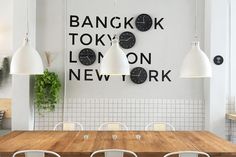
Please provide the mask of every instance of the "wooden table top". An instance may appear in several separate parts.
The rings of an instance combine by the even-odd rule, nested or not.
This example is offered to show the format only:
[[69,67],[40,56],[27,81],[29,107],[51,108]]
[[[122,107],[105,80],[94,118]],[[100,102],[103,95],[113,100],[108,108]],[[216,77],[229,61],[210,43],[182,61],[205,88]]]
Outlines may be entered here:
[[[140,156],[162,156],[168,152],[188,150],[197,151],[201,151],[206,152],[213,156],[236,156],[236,145],[233,144],[225,140],[220,138],[209,132],[204,131],[194,132],[179,131],[173,132],[165,132],[143,131],[83,131],[79,132],[53,131],[14,131],[0,138],[0,154],[3,156],[8,156],[18,150],[32,149],[51,150],[56,152],[62,155],[73,155],[88,156],[94,151],[101,149],[110,149],[114,148],[119,149],[125,149],[133,151]],[[112,139],[112,135],[117,135],[117,139],[115,140]],[[141,139],[139,141],[136,137],[136,135],[141,135]],[[88,135],[88,139],[84,139],[84,135]]]

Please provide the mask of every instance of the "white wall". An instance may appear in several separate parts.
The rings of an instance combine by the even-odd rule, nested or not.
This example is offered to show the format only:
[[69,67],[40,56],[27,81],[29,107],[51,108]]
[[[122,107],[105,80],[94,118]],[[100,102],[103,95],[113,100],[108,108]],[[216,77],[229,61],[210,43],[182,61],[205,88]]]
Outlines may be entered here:
[[[13,1],[11,0],[1,0],[0,3],[0,64],[3,62],[1,62],[3,57],[10,56],[12,52],[12,15]],[[4,80],[3,84],[0,85],[0,98],[11,98],[11,79],[7,79],[9,80]]]
[[9,53],[12,49],[12,0],[1,0],[0,3],[0,54]]
[[[68,54],[65,61],[66,65],[66,70],[72,68],[76,73],[79,68],[81,71],[81,80],[77,81],[76,79],[68,80],[68,73],[66,76],[66,97],[73,98],[125,98],[177,98],[202,98],[203,84],[202,79],[183,79],[179,78],[180,67],[184,57],[189,50],[193,39],[194,33],[195,0],[164,0],[149,0],[148,2],[140,0],[119,0],[116,6],[114,6],[114,1],[106,0],[99,1],[87,0],[68,0],[67,9],[67,21],[69,21],[69,14],[78,15],[81,24],[85,16],[89,16],[94,24],[95,16],[99,16],[102,18],[108,15],[108,19],[116,15],[116,14],[122,18],[125,17],[134,17],[134,20],[140,13],[147,13],[156,18],[164,18],[163,22],[164,30],[154,30],[153,27],[147,32],[140,32],[135,28],[126,30],[123,28],[115,30],[108,26],[108,29],[101,29],[86,27],[70,28],[68,23],[66,27],[67,31],[67,49],[65,53],[69,54],[70,49],[73,51],[73,58],[77,60],[79,51],[84,48],[92,48],[96,53],[101,52],[104,54],[109,47],[109,39],[105,38],[105,46],[96,46],[93,42],[91,45],[85,46],[78,42],[74,45],[71,45],[71,37],[68,33],[77,33],[81,35],[84,33],[90,33],[93,37],[97,34],[114,34],[114,32],[121,33],[124,31],[130,31],[134,33],[137,41],[135,46],[131,49],[123,51],[127,52],[134,52],[138,55],[142,52],[145,54],[152,53],[152,65],[146,64],[141,65],[138,63],[131,65],[131,68],[141,66],[148,70],[172,70],[170,74],[171,82],[161,82],[159,77],[159,82],[152,81],[152,82],[147,81],[143,84],[137,85],[131,82],[128,75],[126,78],[127,82],[122,82],[120,77],[111,77],[109,81],[99,81],[97,80],[95,71],[90,72],[94,81],[84,81],[84,69],[99,69],[100,65],[97,61],[92,66],[84,66],[80,63],[69,63]],[[198,17],[198,32],[201,42],[201,47],[204,48],[204,1],[198,0],[199,4]],[[131,5],[133,9],[129,9]],[[104,5],[107,8],[104,10]],[[51,29],[54,29],[53,24]],[[94,5],[90,5],[92,2]]]
[[[163,101],[174,102],[183,101],[192,105],[186,104],[186,110],[181,111],[181,114],[192,115],[187,112],[193,111],[200,112],[200,120],[204,119],[200,108],[196,110],[193,99],[198,99],[201,105],[203,96],[203,82],[199,79],[179,79],[179,69],[184,56],[189,51],[194,34],[194,14],[195,5],[194,0],[162,1],[156,1],[152,0],[149,5],[144,1],[131,1],[127,3],[135,4],[135,9],[129,10],[130,4],[126,5],[126,1],[119,1],[118,6],[122,11],[119,15],[126,16],[136,16],[141,13],[146,12],[150,14],[154,17],[162,17],[166,18],[166,27],[163,32],[151,30],[145,33],[140,32],[135,29],[131,31],[137,36],[137,42],[133,50],[138,52],[143,51],[149,51],[153,54],[152,61],[153,65],[143,65],[148,69],[156,69],[169,68],[173,70],[172,83],[151,83],[147,82],[142,85],[135,85],[130,81],[123,83],[119,79],[113,77],[111,82],[100,82],[96,81],[92,82],[78,81],[66,82],[67,88],[66,93],[67,95],[64,110],[59,106],[60,110],[49,114],[45,113],[45,118],[36,115],[36,129],[51,129],[55,120],[56,122],[63,117],[67,120],[76,120],[81,122],[86,121],[85,125],[87,129],[96,128],[93,118],[89,117],[94,115],[94,108],[100,108],[98,104],[84,105],[89,106],[97,105],[87,109],[83,114],[90,118],[85,119],[73,115],[82,115],[83,109],[79,103],[73,104],[74,109],[72,114],[69,97],[75,98],[82,97],[86,99],[85,102],[96,101],[88,98],[101,98],[101,103],[104,98],[135,98],[137,100],[147,98],[147,101],[152,101],[152,98],[164,98]],[[63,0],[37,0],[37,30],[36,47],[39,52],[49,51],[56,54],[57,58],[50,69],[59,73],[61,80],[63,80],[64,69],[63,62],[67,62],[69,59],[64,57],[66,52],[64,47],[65,39],[64,37],[65,33],[65,4]],[[74,1],[78,5],[72,9],[81,17],[88,15],[92,16],[97,15],[109,15],[109,17],[113,15],[113,2],[104,0],[103,2],[99,1],[96,5],[89,6],[89,1]],[[194,129],[198,130],[203,128],[204,121],[194,123],[194,121],[184,122],[193,118],[183,118],[184,120],[173,121],[177,128],[181,130]],[[204,0],[199,1],[199,17],[199,34],[201,42],[201,47],[204,48]],[[159,110],[161,114],[152,114],[162,116],[159,120],[171,121],[169,109],[164,111],[158,109],[158,105],[149,105],[145,106],[145,111],[153,111]],[[130,113],[136,117],[142,117],[150,113],[138,113],[139,108],[134,104],[123,104],[125,110],[127,108],[127,116]],[[154,116],[148,119],[137,118],[131,129],[140,129],[147,123],[151,121],[158,120],[158,116]],[[95,117],[97,122],[103,122],[104,119],[115,119],[105,115],[107,110],[116,112],[116,108],[112,104],[107,108],[101,104],[100,105],[104,107],[104,111],[98,110],[102,117]],[[88,31],[90,32],[109,33],[113,34],[113,30],[74,29],[80,33]],[[102,5],[106,2],[106,6],[110,6],[105,12],[102,6],[97,9],[91,7]],[[173,111],[176,117],[180,116],[179,108]],[[84,69],[85,67],[78,63],[72,66]],[[77,45],[77,52],[82,49],[82,45]],[[54,121],[48,120],[48,116],[53,116]],[[101,49],[104,51],[110,47],[107,45]],[[91,68],[100,68],[97,63]],[[98,51],[99,47],[93,46],[94,50]],[[134,120],[123,119],[128,123]],[[90,12],[86,11],[89,7],[92,11]],[[159,4],[158,9],[156,7],[155,3]],[[62,110],[66,112],[61,116]],[[139,7],[147,5],[142,9]],[[117,117],[122,119],[122,115]],[[120,33],[125,30],[117,31]],[[76,53],[74,57],[78,57]],[[79,107],[74,106],[79,105]]]
[[228,37],[229,20],[228,15],[229,9],[228,11],[229,5],[228,1],[222,0],[210,0],[206,2],[206,34],[205,38],[206,42],[206,51],[209,53],[211,62],[216,55],[221,55],[226,59],[222,65],[216,65],[212,63],[213,77],[205,82],[206,106],[206,129],[211,131],[224,138],[225,138],[225,118],[227,99],[228,86],[227,85],[228,79],[228,75],[227,71],[228,67],[228,54],[229,50],[228,43],[229,42]]
[[232,73],[231,82],[232,80],[231,89],[232,89],[231,92],[232,96],[236,97],[236,61],[235,63],[236,57],[236,1],[232,0],[231,1],[231,21],[232,19],[231,24],[231,53],[232,57],[231,60],[231,75]]
[[[152,31],[142,33],[134,30],[137,40],[136,46],[133,50],[138,52],[143,51],[148,51],[152,52],[152,65],[143,65],[148,69],[173,69],[172,74],[172,82],[158,83],[146,83],[142,85],[135,85],[127,79],[127,83],[120,82],[120,78],[110,78],[114,80],[109,83],[96,81],[92,82],[78,81],[74,81],[66,82],[67,86],[68,97],[137,97],[152,98],[156,97],[169,98],[202,98],[202,80],[197,80],[179,79],[179,69],[184,55],[189,51],[194,32],[194,0],[179,0],[175,5],[171,5],[173,8],[166,7],[172,2],[151,1],[147,7],[140,10],[138,6],[144,6],[144,1],[134,2],[128,2],[136,5],[137,9],[130,10],[126,6],[125,1],[119,1],[117,5],[118,8],[123,8],[121,15],[134,16],[146,11],[154,17],[162,17],[166,18],[166,30],[162,32],[159,32],[150,38],[148,37],[154,33]],[[37,42],[36,46],[39,52],[49,51],[56,54],[57,58],[50,68],[52,70],[58,72],[62,82],[64,77],[64,67],[61,63],[68,60],[64,58],[65,48],[64,50],[65,14],[65,1],[61,0],[41,0],[37,2]],[[199,34],[202,42],[201,43],[202,48],[204,48],[204,41],[203,43],[204,34],[203,23],[204,5],[202,0],[199,3]],[[77,10],[85,15],[86,8],[90,8],[88,1],[78,1]],[[110,8],[104,12],[113,16],[113,10],[114,5],[112,1],[105,5],[110,5]],[[96,15],[96,13],[103,15],[104,9],[99,10],[92,9],[87,15]],[[151,4],[153,3],[161,4],[158,9],[154,9],[150,11],[149,7],[156,6]],[[171,39],[168,43],[168,49],[163,49],[159,46]],[[178,15],[180,22],[175,20],[173,16],[178,10],[182,10],[182,12],[178,12]],[[96,65],[90,67],[99,69],[99,66],[96,62]],[[78,63],[78,68],[85,69],[82,65]],[[108,50],[108,45],[101,50]],[[121,87],[127,90],[118,91]],[[105,2],[99,1],[98,6]],[[152,91],[148,94],[146,94],[146,90]],[[117,90],[117,94],[114,94],[113,90]],[[93,47],[97,52],[99,48]],[[113,30],[109,32],[113,35]],[[108,90],[103,90],[104,86]],[[168,12],[174,9],[176,11]],[[120,30],[118,32],[120,33],[124,30]],[[152,46],[157,43],[156,47]],[[158,37],[160,35],[165,38]],[[78,50],[82,48],[78,46]],[[139,10],[139,11],[131,11],[133,10]],[[82,32],[87,31],[83,29]],[[138,66],[138,64],[132,66]]]
[[[65,4],[64,0],[37,0],[37,12],[36,14],[37,18],[36,22],[37,26],[36,35],[36,48],[41,54],[43,58],[45,59],[44,52],[48,52],[52,53],[55,57],[55,59],[49,68],[49,70],[55,71],[59,76],[61,80],[62,84],[62,86],[64,86],[64,55],[65,43],[64,34],[65,30],[64,25],[65,24],[64,17],[64,4]],[[63,92],[63,87],[62,88],[62,94]],[[44,61],[46,66],[46,63],[44,59]]]

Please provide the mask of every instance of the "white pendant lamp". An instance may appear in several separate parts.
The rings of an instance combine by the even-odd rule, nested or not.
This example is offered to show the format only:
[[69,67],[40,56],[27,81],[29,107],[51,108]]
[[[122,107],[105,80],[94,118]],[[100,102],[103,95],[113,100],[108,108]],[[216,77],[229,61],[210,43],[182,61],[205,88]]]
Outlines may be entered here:
[[195,0],[196,4],[195,24],[195,36],[196,42],[195,40],[192,44],[192,47],[190,51],[185,57],[183,61],[180,73],[180,77],[185,78],[204,78],[211,77],[212,75],[212,71],[211,64],[207,56],[200,48],[200,43],[201,42],[197,41],[198,38],[197,33],[197,0]]
[[207,56],[200,48],[199,42],[193,42],[192,44],[192,48],[188,54],[186,55],[182,64],[180,75],[180,77],[185,78],[197,78],[210,77],[212,76],[212,72],[211,65]]
[[28,23],[28,0],[27,1],[27,30],[26,37],[23,44],[14,54],[12,58],[10,69],[10,73],[12,74],[21,75],[32,75],[43,74],[44,68],[42,60],[38,52],[30,45],[28,37],[29,28]]
[[[112,41],[112,45],[108,50],[104,56],[101,61],[100,70],[100,74],[103,75],[130,75],[130,71],[128,59],[122,49],[120,48],[118,36],[117,38],[116,34]],[[117,11],[117,0],[114,0],[114,9],[116,13]]]
[[14,53],[11,63],[10,72],[11,74],[22,75],[32,75],[43,74],[44,69],[42,61],[40,56],[38,52],[30,45],[27,36],[22,46]]
[[122,50],[119,45],[118,39],[116,38],[112,40],[112,45],[106,53],[101,62],[101,64],[100,71],[101,75],[130,75],[130,72],[129,63],[125,53]]

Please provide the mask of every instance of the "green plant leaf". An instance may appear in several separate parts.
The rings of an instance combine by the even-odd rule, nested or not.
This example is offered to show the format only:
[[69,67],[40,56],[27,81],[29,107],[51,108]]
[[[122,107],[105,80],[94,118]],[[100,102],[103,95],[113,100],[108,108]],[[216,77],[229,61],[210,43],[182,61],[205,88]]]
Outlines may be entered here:
[[55,106],[58,104],[59,100],[61,85],[59,78],[57,74],[53,72],[49,72],[48,69],[46,69],[43,75],[39,75],[35,76],[34,91],[34,102],[37,109],[40,114],[42,110],[43,111],[52,112],[55,110]]

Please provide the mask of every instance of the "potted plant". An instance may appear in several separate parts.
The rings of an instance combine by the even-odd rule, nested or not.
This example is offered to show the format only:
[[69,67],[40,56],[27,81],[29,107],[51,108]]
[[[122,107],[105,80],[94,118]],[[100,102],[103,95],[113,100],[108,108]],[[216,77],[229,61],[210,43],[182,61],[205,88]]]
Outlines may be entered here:
[[39,113],[40,113],[43,111],[51,112],[55,110],[55,107],[58,103],[60,99],[60,94],[61,84],[58,75],[54,72],[49,72],[48,69],[46,69],[43,75],[39,75],[35,76],[35,81],[34,88],[35,92],[34,97],[34,102]]
[[0,86],[2,82],[8,79],[10,70],[9,58],[7,57],[2,57],[4,58],[0,58],[0,65],[1,63],[0,68]]

